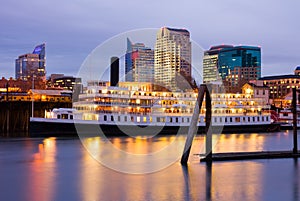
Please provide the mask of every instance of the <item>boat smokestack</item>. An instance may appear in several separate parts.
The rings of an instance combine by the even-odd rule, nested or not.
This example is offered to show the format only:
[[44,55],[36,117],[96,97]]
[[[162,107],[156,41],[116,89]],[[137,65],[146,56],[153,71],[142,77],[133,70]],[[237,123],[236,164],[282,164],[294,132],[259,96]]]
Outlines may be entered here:
[[119,81],[119,58],[117,57],[111,57],[110,76],[110,86],[117,86]]

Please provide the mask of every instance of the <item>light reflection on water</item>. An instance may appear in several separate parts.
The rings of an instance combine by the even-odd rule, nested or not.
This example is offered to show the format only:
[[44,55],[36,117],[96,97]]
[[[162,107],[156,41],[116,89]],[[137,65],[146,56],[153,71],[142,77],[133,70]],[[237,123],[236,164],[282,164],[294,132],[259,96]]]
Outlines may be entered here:
[[[299,160],[287,159],[260,160],[217,162],[211,164],[199,163],[199,158],[193,155],[202,151],[204,136],[198,136],[195,140],[192,148],[190,162],[188,167],[182,167],[178,161],[172,165],[158,172],[147,174],[134,175],[121,173],[110,169],[102,165],[89,154],[78,139],[49,138],[45,139],[0,139],[0,200],[273,200],[299,200],[300,186]],[[251,151],[268,150],[283,150],[292,149],[292,133],[280,132],[282,133],[244,135],[240,134],[228,135],[220,135],[214,148],[214,152]],[[161,150],[173,140],[174,136],[164,136],[151,139],[135,139],[123,137],[109,139],[115,147],[136,154],[145,154]],[[96,153],[105,146],[106,140],[95,138],[87,138],[85,145]],[[120,164],[127,159],[116,156],[110,156],[106,153],[113,160],[119,160]],[[147,166],[153,165],[142,161],[138,165]],[[182,144],[186,140],[182,138]]]

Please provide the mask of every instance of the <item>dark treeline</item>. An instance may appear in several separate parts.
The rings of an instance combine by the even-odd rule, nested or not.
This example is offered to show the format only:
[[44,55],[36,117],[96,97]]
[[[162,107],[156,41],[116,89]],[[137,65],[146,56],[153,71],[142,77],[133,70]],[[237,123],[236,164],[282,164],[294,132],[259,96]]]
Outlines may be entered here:
[[[12,102],[0,102],[0,137],[25,137],[29,136],[29,120],[32,114],[32,102],[26,101],[14,101]],[[73,103],[61,102],[34,102],[34,117],[44,117],[45,110],[51,110],[54,108],[64,108],[71,107]]]

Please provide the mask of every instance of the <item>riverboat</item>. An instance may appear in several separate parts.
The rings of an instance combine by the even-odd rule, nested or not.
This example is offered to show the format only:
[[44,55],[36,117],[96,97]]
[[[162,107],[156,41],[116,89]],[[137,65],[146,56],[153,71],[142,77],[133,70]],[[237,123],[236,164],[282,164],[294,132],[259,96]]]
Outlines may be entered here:
[[[35,117],[30,119],[30,134],[32,137],[41,136],[57,136],[96,135],[100,132],[106,136],[126,135],[133,136],[145,136],[186,134],[190,125],[198,93],[192,90],[182,92],[154,91],[150,83],[141,83],[127,82],[119,83],[119,86],[109,86],[109,83],[105,83],[88,86],[84,93],[80,94],[77,102],[73,102],[73,108],[61,108],[50,111],[46,111],[44,119]],[[263,99],[253,97],[253,94],[244,94],[212,93],[212,111],[211,126],[215,133],[245,133],[274,131],[279,129],[279,124],[274,123],[270,113]],[[198,121],[198,133],[204,133],[206,120],[205,117],[205,108],[202,107]]]

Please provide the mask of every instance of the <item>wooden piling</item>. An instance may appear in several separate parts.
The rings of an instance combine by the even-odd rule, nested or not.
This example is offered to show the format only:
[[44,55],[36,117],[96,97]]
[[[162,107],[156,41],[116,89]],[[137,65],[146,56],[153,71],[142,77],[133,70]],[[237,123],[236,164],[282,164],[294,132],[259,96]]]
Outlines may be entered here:
[[293,153],[296,154],[298,153],[297,136],[297,103],[296,88],[293,88],[292,91],[292,101],[293,117]]
[[206,124],[205,128],[206,138],[205,145],[206,143],[206,155],[207,161],[211,161],[212,159],[212,131],[211,124],[212,108],[210,92],[209,91],[207,86],[206,89],[206,117],[205,115],[206,120]]
[[[208,89],[206,85],[203,84],[199,86],[198,93],[197,102],[196,100],[194,111],[189,129],[183,153],[181,159],[181,163],[182,165],[186,165],[188,160],[193,140],[197,132],[198,126],[197,127],[200,111],[201,111],[202,103],[205,95],[206,93],[206,132],[207,130],[208,132],[211,121],[211,100]],[[206,137],[206,142],[207,140],[206,147],[207,153],[211,155],[212,145],[211,147],[212,142],[211,135],[210,135]]]

